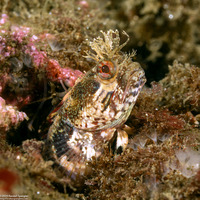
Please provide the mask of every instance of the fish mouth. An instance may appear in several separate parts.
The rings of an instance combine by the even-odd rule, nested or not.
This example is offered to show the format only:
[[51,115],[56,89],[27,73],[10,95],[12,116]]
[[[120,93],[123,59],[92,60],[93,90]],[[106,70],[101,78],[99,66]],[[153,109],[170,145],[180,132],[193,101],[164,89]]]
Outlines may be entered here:
[[122,115],[116,120],[112,122],[113,125],[117,127],[119,127],[126,122],[127,119],[130,114],[140,92],[142,88],[146,82],[146,78],[143,69],[138,69],[140,70],[136,70],[131,73],[126,86],[125,90],[123,94],[122,103],[124,106]]
[[139,84],[143,86],[142,84],[145,84],[146,80],[145,73],[143,69],[141,67],[140,69],[134,70],[134,71],[130,73],[130,76],[129,81],[134,80],[135,80],[135,76],[137,79],[137,81],[141,82]]
[[147,80],[146,79],[145,74],[143,74],[140,79],[139,81],[139,85],[141,85],[138,87],[143,87]]
[[145,74],[143,69],[139,69],[135,70],[131,72],[130,72],[127,82],[123,95],[121,102],[122,103],[124,103],[126,101],[126,97],[133,92],[135,92],[139,93],[141,89],[144,85],[146,83],[146,79]]

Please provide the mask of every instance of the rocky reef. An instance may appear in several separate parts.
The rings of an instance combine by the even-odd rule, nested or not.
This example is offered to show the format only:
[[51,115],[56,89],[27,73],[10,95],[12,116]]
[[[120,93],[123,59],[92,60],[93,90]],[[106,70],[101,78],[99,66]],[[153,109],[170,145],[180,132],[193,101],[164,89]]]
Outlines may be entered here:
[[[200,5],[198,0],[172,1],[149,0],[145,1],[126,0],[122,1],[98,1],[62,0],[52,1],[2,0],[0,4],[0,146],[0,195],[27,195],[31,199],[156,199],[199,199],[200,195],[200,99],[199,21]],[[106,31],[112,29],[118,29],[120,33],[124,30],[128,33],[131,42],[121,51],[130,52],[137,49],[137,54],[133,59],[138,61],[146,71],[147,83],[140,95],[126,123],[130,128],[128,146],[124,152],[117,154],[110,151],[109,146],[105,145],[104,154],[98,159],[93,159],[88,164],[92,170],[91,177],[86,177],[83,187],[78,190],[64,181],[54,170],[52,161],[46,161],[42,155],[44,143],[49,126],[46,119],[49,114],[60,102],[69,89],[87,71],[94,66],[95,61],[86,57],[86,52],[91,50],[89,42],[101,34],[100,30]],[[127,39],[121,34],[121,42]]]

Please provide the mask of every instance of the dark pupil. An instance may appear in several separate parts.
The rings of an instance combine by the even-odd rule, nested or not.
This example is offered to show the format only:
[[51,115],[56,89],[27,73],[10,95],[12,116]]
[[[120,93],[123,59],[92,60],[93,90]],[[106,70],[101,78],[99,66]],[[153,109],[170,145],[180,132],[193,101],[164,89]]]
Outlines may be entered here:
[[105,73],[109,73],[110,71],[109,67],[107,65],[103,65],[102,68],[102,72]]

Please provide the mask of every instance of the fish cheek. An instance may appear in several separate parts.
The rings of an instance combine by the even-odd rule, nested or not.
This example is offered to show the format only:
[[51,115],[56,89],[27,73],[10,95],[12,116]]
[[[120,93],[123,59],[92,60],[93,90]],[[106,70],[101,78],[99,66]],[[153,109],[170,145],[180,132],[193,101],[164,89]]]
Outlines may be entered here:
[[93,81],[92,85],[91,83],[91,88],[90,91],[91,89],[91,94],[95,94],[100,87],[100,83],[96,81]]

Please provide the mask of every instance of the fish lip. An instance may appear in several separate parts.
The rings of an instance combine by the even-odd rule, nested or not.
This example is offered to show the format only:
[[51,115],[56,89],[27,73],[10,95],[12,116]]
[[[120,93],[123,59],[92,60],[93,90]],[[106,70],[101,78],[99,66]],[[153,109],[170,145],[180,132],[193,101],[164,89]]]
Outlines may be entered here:
[[130,81],[131,83],[132,78],[136,76],[138,77],[138,81],[139,85],[138,88],[142,88],[146,82],[147,81],[144,70],[142,69],[138,69],[136,70],[135,70],[132,72],[128,81],[127,84],[127,86]]
[[145,76],[145,74],[142,74],[144,75],[140,78],[139,83],[140,81],[140,87],[143,87],[147,80]]
[[131,72],[130,73],[126,86],[126,87],[123,93],[123,97],[121,103],[124,103],[125,100],[128,92],[129,92],[129,88],[132,86],[130,86],[132,79],[133,81],[133,77],[139,77],[137,82],[139,83],[138,87],[137,87],[138,89],[143,87],[146,82],[146,80],[145,73],[143,69],[137,69]]
[[135,69],[134,71],[130,72],[130,77],[131,79],[134,75],[135,76],[139,77],[139,79],[143,79],[143,77],[146,81],[145,73],[143,69],[141,68],[139,69]]

